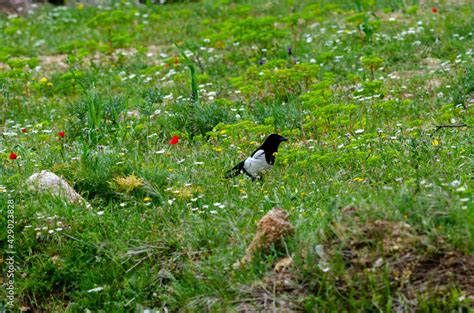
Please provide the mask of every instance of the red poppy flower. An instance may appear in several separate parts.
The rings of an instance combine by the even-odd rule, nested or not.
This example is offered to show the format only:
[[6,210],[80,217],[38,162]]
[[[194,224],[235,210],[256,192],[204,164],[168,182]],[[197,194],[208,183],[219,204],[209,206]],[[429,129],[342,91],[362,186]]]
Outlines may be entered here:
[[178,143],[179,141],[179,137],[175,135],[174,135],[169,142],[169,144],[174,145]]
[[11,152],[9,156],[10,161],[11,160],[13,160],[17,159],[17,154],[13,152]]
[[432,7],[431,11],[432,9],[432,13],[437,13],[438,11],[439,10],[435,7]]
[[27,131],[27,129],[26,128],[22,128],[21,131],[22,133],[26,133]]
[[61,131],[57,133],[59,137],[60,136],[62,138],[64,138],[65,134],[63,131]]

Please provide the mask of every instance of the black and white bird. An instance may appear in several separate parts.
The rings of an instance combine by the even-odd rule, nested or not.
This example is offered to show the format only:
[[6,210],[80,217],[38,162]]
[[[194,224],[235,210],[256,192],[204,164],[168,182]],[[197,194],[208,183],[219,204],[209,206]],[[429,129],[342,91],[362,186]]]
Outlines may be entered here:
[[260,177],[260,173],[273,167],[275,160],[275,155],[281,142],[288,141],[288,139],[277,134],[272,134],[268,137],[267,137],[263,144],[253,152],[251,156],[239,163],[234,167],[231,170],[227,171],[226,178],[234,177],[242,173],[246,174],[248,176],[253,180],[254,180]]

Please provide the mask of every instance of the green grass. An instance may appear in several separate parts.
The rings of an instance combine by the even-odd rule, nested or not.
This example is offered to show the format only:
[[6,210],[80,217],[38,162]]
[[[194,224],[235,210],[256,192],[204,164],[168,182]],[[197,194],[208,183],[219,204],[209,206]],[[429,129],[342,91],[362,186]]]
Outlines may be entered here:
[[[474,71],[474,5],[465,0],[455,4],[408,1],[207,1],[150,6],[118,3],[111,8],[41,6],[27,17],[0,16],[0,93],[2,133],[0,137],[1,242],[7,244],[7,199],[15,202],[15,308],[26,307],[35,312],[124,312],[151,309],[177,311],[295,310],[300,311],[455,311],[472,310],[474,269],[474,209],[472,198]],[[295,229],[294,235],[268,250],[257,253],[250,265],[233,269],[255,234],[256,222],[273,207],[285,208]],[[255,149],[266,136],[276,131],[290,139],[281,145],[274,168],[259,182],[241,178],[223,180],[224,172]],[[25,179],[44,168],[62,176],[93,206],[90,210],[50,196],[29,191]],[[293,265],[282,273],[274,273],[274,264],[284,256],[293,256]],[[142,181],[135,186],[120,186],[117,179],[134,175]],[[323,272],[317,246],[323,245],[329,270]],[[2,259],[3,282],[7,282],[6,251]],[[177,145],[167,143],[174,134],[181,138]],[[9,161],[10,151],[19,157]],[[436,128],[453,124],[466,126]],[[7,298],[3,287],[0,299]]]

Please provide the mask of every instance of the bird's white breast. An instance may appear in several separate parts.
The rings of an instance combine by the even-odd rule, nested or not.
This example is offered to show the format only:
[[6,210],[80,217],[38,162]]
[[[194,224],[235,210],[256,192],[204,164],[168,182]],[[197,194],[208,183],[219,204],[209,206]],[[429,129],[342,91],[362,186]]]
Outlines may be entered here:
[[251,175],[255,177],[256,176],[263,171],[271,168],[273,166],[269,164],[268,164],[265,157],[265,152],[262,150],[258,150],[253,156],[246,159],[244,163],[244,169]]

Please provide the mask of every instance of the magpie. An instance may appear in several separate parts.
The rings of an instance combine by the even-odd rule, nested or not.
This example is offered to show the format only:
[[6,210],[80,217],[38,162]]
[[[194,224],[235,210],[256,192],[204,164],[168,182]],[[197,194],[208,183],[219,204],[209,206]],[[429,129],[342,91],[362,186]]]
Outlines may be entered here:
[[272,168],[275,161],[275,155],[281,142],[288,141],[288,139],[277,134],[272,134],[267,137],[263,144],[253,152],[251,156],[244,160],[239,163],[230,170],[226,172],[226,178],[231,178],[243,173],[250,177],[253,181],[258,178],[260,173],[268,169]]

